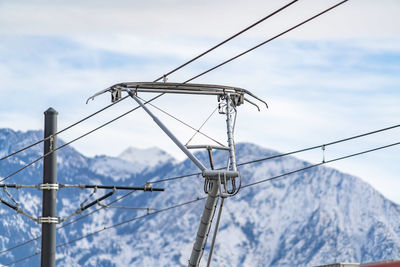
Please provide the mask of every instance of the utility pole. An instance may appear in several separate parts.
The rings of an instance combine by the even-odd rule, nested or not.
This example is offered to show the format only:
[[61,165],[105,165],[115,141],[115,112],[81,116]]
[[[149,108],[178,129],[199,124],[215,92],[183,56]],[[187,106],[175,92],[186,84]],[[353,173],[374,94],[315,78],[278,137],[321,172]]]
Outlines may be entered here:
[[[44,113],[45,117],[44,122],[44,155],[35,161],[43,158],[43,182],[38,185],[29,185],[7,184],[0,183],[0,187],[5,191],[14,204],[9,202],[0,197],[0,203],[12,209],[18,213],[26,216],[35,222],[42,225],[41,246],[41,267],[55,267],[56,241],[56,225],[64,222],[72,217],[80,214],[87,209],[97,204],[104,208],[109,208],[110,206],[99,203],[112,195],[118,190],[153,192],[162,192],[165,188],[155,188],[149,182],[142,186],[109,185],[65,184],[59,184],[57,181],[57,150],[62,147],[57,147],[57,119],[58,113],[54,108],[49,108]],[[91,189],[95,190],[80,206],[75,212],[63,218],[57,217],[56,206],[57,189],[70,188]],[[7,190],[9,188],[17,189],[22,188],[35,188],[43,191],[42,196],[42,216],[36,217],[29,214],[22,209],[19,204]],[[85,205],[84,204],[93,196],[97,189],[113,190]],[[20,170],[25,168],[30,165],[27,165]]]
[[[43,183],[40,188],[43,190],[42,211],[42,217],[38,220],[42,225],[41,263],[41,267],[55,267],[56,234],[56,224],[58,223],[58,219],[56,216],[56,193],[58,189],[57,176],[57,152],[55,151],[44,157],[43,170]],[[57,118],[58,112],[52,108],[50,108],[44,112],[45,117],[44,126],[44,138],[51,137],[44,142],[44,155],[54,150],[57,146],[57,136],[53,135],[57,132]]]

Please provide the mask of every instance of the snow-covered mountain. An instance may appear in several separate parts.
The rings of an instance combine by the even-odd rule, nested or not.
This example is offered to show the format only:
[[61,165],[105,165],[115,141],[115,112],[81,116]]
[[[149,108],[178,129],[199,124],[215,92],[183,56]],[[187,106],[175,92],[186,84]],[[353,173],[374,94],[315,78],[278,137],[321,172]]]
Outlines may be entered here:
[[[214,253],[212,266],[310,266],[342,261],[364,262],[400,258],[400,206],[388,200],[359,178],[325,167],[318,167],[280,179],[241,189],[237,195],[225,201],[223,213]],[[98,230],[102,232],[57,248],[57,266],[186,266],[188,261],[205,201],[201,200],[193,203],[148,216],[146,210],[136,209],[103,209],[57,231],[57,244],[61,244]],[[145,152],[130,148],[118,157],[99,156],[92,158],[85,157],[69,146],[58,152],[58,182],[73,184],[109,184],[142,185],[146,182],[196,172],[195,166],[189,161],[177,162],[165,153],[155,148]],[[153,185],[165,188],[165,192],[135,192],[113,205],[118,206],[161,209],[204,196],[202,178],[194,176]],[[40,227],[2,204],[0,208],[0,251],[40,235]],[[310,164],[293,157],[285,157],[244,166],[240,169],[244,185],[250,183],[303,167]],[[16,132],[9,129],[0,129],[0,157],[42,138],[41,131]],[[58,192],[58,215],[63,217],[73,213],[92,191],[79,189],[63,189]],[[40,156],[42,152],[42,144],[0,163],[0,176],[4,177],[18,168]],[[41,199],[39,191],[34,189],[8,189],[21,204],[22,208],[37,216],[40,212]],[[238,162],[274,155],[279,153],[251,144],[237,144]],[[0,253],[0,265],[31,255],[40,249],[40,239],[5,253]],[[42,164],[38,163],[6,181],[7,183],[38,184],[42,178]],[[40,256],[35,256],[14,266],[39,266]],[[214,161],[221,166],[226,162],[226,152],[215,152]],[[105,204],[121,196],[126,192],[117,192],[115,196],[102,202]],[[208,253],[207,247],[200,266],[206,265]],[[207,154],[199,153],[198,157],[207,164]],[[116,227],[104,230],[104,228],[119,223],[124,223]],[[3,191],[0,198],[11,201]],[[106,192],[100,190],[95,195],[95,199]],[[133,219],[139,216],[145,216],[140,219]],[[137,155],[149,155],[142,158]]]
[[140,149],[129,147],[120,154],[117,158],[123,159],[129,162],[134,164],[138,171],[141,172],[147,168],[153,168],[162,165],[166,163],[171,163],[176,162],[174,158],[164,151],[160,149],[155,147],[144,149]]

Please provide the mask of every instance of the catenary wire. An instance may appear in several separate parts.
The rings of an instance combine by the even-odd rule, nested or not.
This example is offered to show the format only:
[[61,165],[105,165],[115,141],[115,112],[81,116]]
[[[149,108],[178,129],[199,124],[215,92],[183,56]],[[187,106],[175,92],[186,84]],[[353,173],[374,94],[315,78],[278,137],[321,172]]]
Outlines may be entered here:
[[[376,130],[353,136],[347,138],[341,139],[320,145],[313,146],[302,149],[296,150],[289,152],[271,156],[258,159],[239,163],[238,162],[237,166],[241,166],[255,163],[287,156],[304,152],[320,148],[325,147],[344,142],[375,134],[394,129],[400,127],[400,124],[399,124],[388,127]],[[163,179],[151,181],[152,184],[164,182],[195,176],[201,175],[200,171],[195,173],[187,174],[179,176]]]
[[[66,144],[56,149],[57,150],[76,141],[85,136],[91,133],[120,118],[137,109],[138,107],[127,112],[113,120],[89,132],[82,136],[77,138]],[[217,46],[209,50],[192,60],[191,61],[184,64],[167,74],[161,77],[154,81],[157,81],[165,77],[186,65],[192,62],[198,58],[209,52],[217,47]],[[116,102],[108,106],[93,114],[70,126],[63,130],[62,131],[64,131],[76,125],[100,112],[116,103]],[[29,148],[46,140],[47,139],[44,139],[40,141],[25,148],[15,152],[5,157],[6,158],[10,157]],[[197,173],[195,174],[187,175],[179,177],[164,179],[163,181],[171,180],[190,176],[194,175],[198,174]],[[218,67],[214,67],[213,69],[208,70],[208,71],[190,79],[190,81],[207,73]],[[20,171],[33,164],[38,161],[36,161],[19,170],[12,175],[14,175]],[[163,95],[162,93],[154,98],[148,101],[147,102],[147,103],[152,101],[156,98],[157,98]],[[233,60],[234,58],[219,65],[217,66],[219,67]],[[221,45],[226,42],[233,38],[233,36],[222,43],[219,45]],[[292,28],[287,31],[281,34],[281,35],[293,29],[294,28]],[[347,0],[337,4],[339,5],[347,1]],[[289,5],[295,2],[297,1],[292,1]],[[252,50],[253,50],[258,47],[258,46],[251,49]],[[329,10],[327,10],[322,13],[328,12],[327,11]],[[238,56],[236,57],[238,57],[244,54],[244,53]],[[6,180],[4,179],[0,181],[0,182]],[[258,21],[254,26],[259,23]],[[251,51],[249,51],[244,52],[247,53]],[[57,133],[55,134],[59,134],[61,131]],[[2,160],[5,158],[1,158],[0,160]],[[297,25],[296,27],[300,26],[301,25]],[[322,14],[323,13],[320,14],[316,16],[318,16]],[[277,35],[274,39],[278,37]],[[39,161],[42,157],[38,159]],[[189,80],[185,82],[185,83],[189,81]],[[55,150],[51,152],[51,153],[55,151]],[[6,177],[7,179],[10,177]],[[301,23],[304,24],[305,22]],[[241,33],[244,32],[243,30]],[[37,255],[36,253],[34,256]],[[309,19],[310,20],[314,18]],[[335,7],[338,5],[334,6]],[[238,35],[234,36],[235,37]]]
[[31,144],[1,158],[0,157],[0,161],[4,160],[20,153],[32,147],[50,139],[51,138],[60,134],[83,122],[92,117],[107,109],[123,100],[127,98],[129,96],[125,96],[125,97],[116,102],[112,103],[93,113],[70,125],[55,133],[45,138]]
[[[316,17],[343,3],[347,1],[348,0],[346,0],[327,10],[300,24],[300,25],[294,26],[297,27],[306,22]],[[186,175],[183,176],[166,179],[165,179],[162,181],[167,181],[180,178],[186,177],[198,174],[197,172],[196,174]],[[138,108],[135,108],[120,116],[120,117],[115,118],[118,119],[121,117],[126,115],[127,114]],[[95,129],[96,130],[114,121],[115,119],[111,121],[102,126]],[[65,145],[69,144],[83,137],[82,135],[80,138],[75,139],[72,141],[66,144]],[[281,34],[281,35],[293,29],[295,28],[292,28],[287,31]],[[94,130],[84,135],[84,136],[88,135],[88,134],[93,132]],[[198,75],[197,77],[193,77],[191,80],[195,79],[195,78],[199,77]],[[154,98],[157,98],[161,96],[162,94],[159,95]],[[250,50],[253,50],[258,47],[255,47]],[[161,182],[161,180],[157,181],[155,182]],[[147,101],[149,102],[153,100],[154,99]],[[246,53],[247,53],[251,51],[246,51]],[[228,61],[232,61],[234,59],[232,59]],[[225,64],[229,62],[227,62],[222,63]],[[4,179],[0,181],[4,181],[6,179]],[[277,35],[274,39],[278,37]],[[158,78],[156,81],[159,80]],[[208,72],[212,70],[207,71]],[[201,74],[202,75],[206,73]],[[160,80],[162,78],[161,76]],[[62,147],[57,148],[58,149]],[[244,163],[242,164],[247,164],[245,163]]]
[[[57,230],[61,229],[78,221],[86,217],[90,216],[90,215],[103,209],[105,209],[105,207],[101,207],[99,208],[94,210],[86,214],[79,217],[74,220],[72,220],[67,223],[62,224],[60,227],[57,227]],[[0,251],[0,255],[7,252],[15,249],[22,246],[34,241],[38,240],[41,236],[42,235],[39,235],[31,239],[25,241],[21,243],[9,248],[2,251]],[[137,190],[133,190],[112,201],[105,205],[109,206],[119,201],[135,192]]]
[[[396,142],[388,145],[377,147],[372,149],[366,150],[356,153],[351,154],[326,161],[316,164],[311,165],[303,168],[288,172],[272,177],[258,181],[248,184],[242,186],[242,188],[245,188],[257,185],[266,182],[274,180],[288,176],[292,174],[300,172],[319,166],[333,162],[338,161],[368,153],[384,149],[395,146],[400,145],[400,142]],[[206,198],[205,196],[201,198],[197,198],[193,200],[172,206],[149,213],[145,215],[139,216],[110,226],[106,226],[98,230],[77,238],[58,245],[55,247],[57,248],[69,245],[85,238],[98,234],[102,232],[128,223],[134,221],[145,218],[152,215],[169,210],[186,205],[193,203]],[[7,264],[4,266],[8,266],[10,265],[30,258],[39,254],[37,253],[31,255]]]
[[[139,108],[139,106],[136,107],[126,112],[107,122],[76,138],[54,149],[34,160],[28,164],[8,175],[0,180],[0,182],[2,182],[17,174],[23,170],[37,162],[47,156],[53,153],[58,150],[63,148],[80,139],[98,130],[115,121]],[[146,104],[156,99],[162,95],[158,95],[145,102],[145,104]]]
[[333,9],[350,0],[345,0],[325,10],[294,26],[263,42],[239,54],[215,66],[191,78],[185,81],[184,83],[187,83],[216,69],[240,57],[264,45],[285,34],[295,29],[312,20]]
[[[160,77],[154,80],[153,82],[157,82],[191,63],[212,51],[233,39],[264,21],[285,9],[299,0],[294,0],[282,7],[254,23],[242,30],[209,49],[205,51],[179,66]],[[55,136],[77,125],[90,118],[107,109],[121,101],[127,98],[127,95],[125,97],[116,102],[112,103],[109,105],[101,109],[78,121],[74,123],[60,131],[51,136]],[[26,150],[47,140],[51,138],[49,136],[12,153],[1,158],[0,157],[0,161],[6,159]]]
[[[265,44],[302,25],[333,9],[349,0],[345,0],[331,7],[296,25],[266,41],[228,60],[208,70],[197,75],[182,83],[183,84],[187,83],[227,63],[232,61],[237,58]],[[52,151],[47,153],[50,154],[90,134],[111,123],[130,113],[139,108],[138,106],[128,111],[98,127],[63,145]],[[47,154],[41,157],[26,165],[20,169],[12,173],[4,178],[0,180],[2,182],[18,173],[24,169],[32,165],[41,159],[48,155]],[[162,93],[145,102],[144,105],[151,102],[165,94],[166,93]]]
[[[206,199],[206,197],[198,197],[198,198],[185,202],[181,203],[162,209],[157,210],[144,215],[138,216],[128,220],[123,221],[119,223],[114,224],[110,226],[104,226],[104,227],[100,229],[82,236],[66,242],[61,244],[56,245],[56,248],[58,248],[66,246],[93,235],[95,235],[107,230],[118,227],[122,225],[151,216],[156,214],[174,209],[180,207],[194,203],[198,201]],[[41,253],[40,252],[36,252],[36,253],[14,261],[9,263],[5,264],[5,266],[9,266],[18,262],[24,261],[37,255]]]
[[[242,33],[255,26],[266,19],[274,15],[292,4],[298,0],[296,0],[288,4],[269,15],[263,19],[253,24],[229,38],[213,48],[206,51],[172,71],[165,75],[168,75],[174,72],[192,62],[196,60],[202,56],[210,52],[221,45],[236,37]],[[136,107],[108,122],[81,136],[54,150],[49,152],[49,155],[57,150],[62,148],[86,136],[99,129],[132,112],[139,108],[139,106]],[[81,120],[77,122],[57,133],[55,135],[60,133],[68,129],[101,112],[108,108],[117,103],[116,102],[111,104]],[[32,165],[44,157],[44,156],[37,159],[20,169],[6,177],[1,180],[0,181],[1,182],[15,175],[24,169]],[[10,157],[44,141],[50,138],[50,136],[46,138],[24,148],[9,155],[5,157],[0,160]],[[162,93],[143,103],[145,104],[149,103],[160,97],[166,93]],[[161,79],[166,76],[163,76],[153,81],[156,82]],[[128,97],[127,95],[118,102],[119,102]],[[189,80],[193,80],[198,77],[194,77]],[[184,84],[188,82],[188,81],[181,83]]]
[[400,142],[396,142],[388,145],[377,147],[372,149],[366,150],[356,153],[351,154],[341,157],[340,157],[325,161],[315,164],[296,170],[279,175],[262,180],[252,183],[241,186],[244,188],[252,186],[269,181],[278,179],[282,177],[287,176],[292,174],[310,169],[319,166],[338,161],[353,157],[362,155],[363,154],[369,153],[380,150],[395,146],[400,145]]
[[[221,146],[225,146],[222,143],[213,138],[206,134],[205,134],[199,130],[202,128],[202,127],[209,119],[215,112],[217,109],[217,108],[213,111],[211,115],[210,115],[199,129],[194,128],[194,127],[180,119],[170,113],[151,103],[149,103],[149,105],[163,113],[177,121],[191,129],[195,131],[195,135],[197,133],[199,133],[205,137],[216,143]],[[144,101],[144,99],[138,96],[137,97],[143,101]],[[189,143],[188,141],[186,145]]]
[[[267,16],[249,26],[215,46],[192,59],[157,79],[153,81],[156,82],[178,70],[194,61],[229,41],[253,27],[265,20],[278,13],[284,9],[288,7],[297,1],[293,1]],[[140,107],[136,107],[112,120],[77,138],[54,150],[49,152],[50,154],[76,141],[101,128],[130,113],[139,108]],[[81,120],[75,123],[56,133],[55,135],[59,134],[73,127],[87,119],[101,112],[115,104],[120,101],[113,103]],[[50,138],[50,136],[46,138],[13,153],[0,159],[0,161],[6,158],[8,158],[21,152]],[[22,168],[4,178],[0,180],[2,182],[26,168],[32,165],[41,159],[45,157],[45,156],[39,158]],[[195,175],[199,175],[197,174],[186,175],[179,177],[177,177],[155,181],[156,182],[168,181],[186,177]],[[162,96],[164,94],[160,94],[145,103],[146,104]],[[121,101],[127,97],[127,96],[119,100]],[[4,252],[1,250],[0,254]],[[192,80],[196,78],[192,78]]]
[[[400,144],[400,142],[364,151],[346,156],[326,161],[312,165],[290,172],[273,177],[250,184],[244,185],[241,187],[243,188],[251,186],[268,181],[276,179],[298,172],[302,171],[319,166],[325,164],[364,154],[383,149],[394,146]],[[238,165],[254,164],[255,163],[272,159],[289,155],[306,151],[312,149],[319,148],[323,145],[321,145],[282,154],[250,161],[244,162]],[[372,134],[395,128],[397,126],[394,126],[354,136],[348,138],[342,139],[325,144],[330,145],[335,144],[362,137]],[[65,227],[93,214],[106,207],[101,207],[86,214],[57,228],[57,230]],[[192,174],[184,175],[151,182],[152,183],[162,182],[180,179],[196,175],[200,175],[202,173],[194,173]],[[30,240],[24,242],[8,249],[1,251],[0,250],[0,254],[4,253],[24,245],[33,241],[37,240],[41,236],[38,236]],[[134,192],[132,191],[113,201],[107,204],[108,206],[119,201]]]
[[296,1],[291,1],[291,2],[282,7],[270,14],[266,16],[254,23],[244,29],[240,31],[228,38],[218,44],[207,50],[195,57],[179,66],[167,73],[155,80],[154,82],[156,82],[165,78],[171,74],[191,63],[203,56],[214,50],[224,44],[228,42],[241,34],[245,32],[264,21],[278,13],[285,9],[291,5],[298,1],[299,0],[294,0]]

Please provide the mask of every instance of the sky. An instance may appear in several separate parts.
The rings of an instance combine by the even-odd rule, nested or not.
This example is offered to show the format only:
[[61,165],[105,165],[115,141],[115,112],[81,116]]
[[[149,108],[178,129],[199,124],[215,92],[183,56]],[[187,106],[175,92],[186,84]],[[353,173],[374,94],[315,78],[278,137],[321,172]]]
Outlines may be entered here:
[[[270,1],[196,1],[192,0],[182,1],[104,1],[10,1],[0,0],[0,127],[23,131],[43,128],[43,112],[50,106],[58,111],[58,128],[62,129],[110,103],[110,95],[103,95],[85,105],[87,97],[116,83],[130,81],[152,81],[209,48],[289,2],[280,0]],[[399,124],[400,120],[400,16],[400,2],[396,0],[350,0],[334,10],[250,53],[220,68],[197,79],[192,82],[235,86],[247,89],[268,102],[269,109],[262,108],[261,113],[248,103],[239,107],[235,135],[235,142],[249,142],[281,152],[296,150]],[[104,155],[116,156],[129,146],[138,148],[159,147],[180,160],[186,158],[142,110],[138,110],[74,143],[73,147],[87,156]],[[303,20],[338,2],[329,0],[300,0],[287,9],[225,45],[168,77],[168,82],[181,82],[293,26]],[[399,146],[331,164],[329,166],[360,177],[393,201],[400,203]],[[167,95],[153,103],[159,107],[173,114],[197,129],[218,105],[214,97]],[[400,141],[400,128],[329,147],[325,150],[325,159],[330,159]],[[59,136],[68,141],[135,107],[133,100],[128,99]],[[201,130],[218,140],[226,142],[225,117],[215,113]],[[153,109],[184,144],[193,136],[193,131]],[[295,155],[296,157],[316,163],[322,161],[322,150]],[[191,143],[203,143],[211,141],[196,136]],[[140,95],[148,100],[153,95]]]

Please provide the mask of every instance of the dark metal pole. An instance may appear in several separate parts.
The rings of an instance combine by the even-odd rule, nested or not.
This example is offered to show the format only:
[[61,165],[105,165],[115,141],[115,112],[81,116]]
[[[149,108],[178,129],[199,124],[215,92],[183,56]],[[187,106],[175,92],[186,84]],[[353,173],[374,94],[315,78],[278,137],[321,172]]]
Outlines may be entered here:
[[[41,267],[55,267],[56,230],[56,224],[58,220],[56,216],[56,194],[58,186],[57,181],[57,159],[56,152],[54,152],[44,158],[43,169],[43,185],[48,185],[43,187],[43,197],[42,216],[40,221],[42,224],[42,235],[41,258]],[[57,118],[58,112],[52,108],[50,108],[44,112],[45,116],[44,135],[45,138],[51,136],[49,139],[44,142],[44,154],[45,154],[53,150],[57,147],[57,137],[52,135],[57,132]]]

